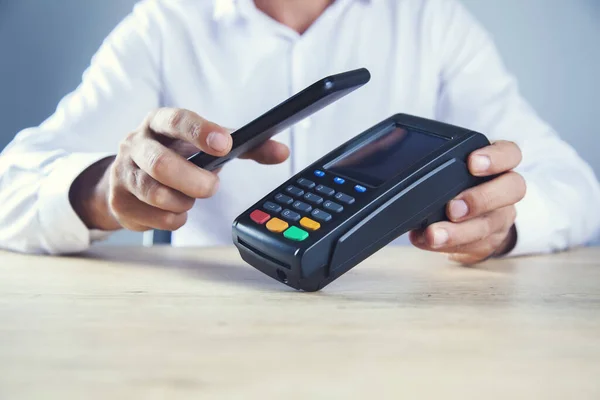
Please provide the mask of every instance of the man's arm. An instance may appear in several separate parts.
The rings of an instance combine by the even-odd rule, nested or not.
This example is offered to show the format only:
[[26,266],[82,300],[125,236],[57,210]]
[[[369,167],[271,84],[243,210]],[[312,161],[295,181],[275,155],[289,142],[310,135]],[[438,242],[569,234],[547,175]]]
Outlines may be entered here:
[[[55,114],[39,127],[21,132],[0,157],[0,247],[16,251],[44,253],[72,253],[86,249],[93,240],[107,235],[111,231],[123,228],[138,231],[154,229],[175,230],[183,225],[196,200],[212,196],[218,188],[218,175],[189,163],[186,158],[199,150],[217,157],[228,155],[233,142],[229,130],[203,118],[191,110],[165,107],[161,104],[163,74],[177,75],[177,71],[161,71],[163,33],[171,35],[170,27],[178,23],[171,14],[160,9],[164,4],[154,0],[139,2],[134,11],[108,37],[85,74],[81,86],[61,102]],[[285,145],[269,140],[240,157],[266,164],[281,163],[288,157],[289,151]]]
[[153,6],[151,2],[142,2],[106,39],[85,72],[80,86],[60,102],[54,114],[38,127],[21,131],[0,156],[0,247],[16,251],[43,253],[78,252],[88,247],[93,239],[103,237],[106,233],[90,230],[79,217],[69,201],[69,191],[73,182],[81,173],[96,162],[116,153],[117,145],[121,138],[140,124],[149,111],[159,106],[160,90],[160,65],[159,61],[160,35],[152,20]]
[[[571,146],[564,142],[550,126],[540,119],[519,93],[516,81],[506,70],[492,41],[484,30],[457,0],[430,0],[427,27],[431,27],[430,38],[433,53],[440,65],[440,93],[437,117],[442,120],[479,131],[487,135],[493,141],[512,141],[520,148],[522,160],[514,170],[522,176],[527,184],[524,198],[516,204],[516,242],[509,255],[544,253],[563,250],[585,244],[594,239],[600,227],[600,188],[592,169],[578,155]],[[513,190],[509,184],[504,192]],[[511,149],[509,157],[515,156]]]

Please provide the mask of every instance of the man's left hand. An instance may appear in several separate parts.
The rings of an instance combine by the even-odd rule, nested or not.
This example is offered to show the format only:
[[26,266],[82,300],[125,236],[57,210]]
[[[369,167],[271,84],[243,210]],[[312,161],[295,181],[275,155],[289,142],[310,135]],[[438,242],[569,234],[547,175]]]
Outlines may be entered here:
[[521,162],[522,156],[519,147],[514,143],[506,141],[498,141],[491,145],[473,152],[468,159],[469,172],[475,176],[487,176],[499,174],[496,178],[465,191],[448,203],[446,212],[450,221],[445,221],[432,224],[423,231],[412,231],[409,235],[411,241],[416,247],[426,250],[447,253],[452,260],[465,264],[475,264],[493,256],[503,255],[512,250],[516,241],[516,232],[514,225],[516,215],[515,204],[525,197],[526,185],[522,176],[512,170]]

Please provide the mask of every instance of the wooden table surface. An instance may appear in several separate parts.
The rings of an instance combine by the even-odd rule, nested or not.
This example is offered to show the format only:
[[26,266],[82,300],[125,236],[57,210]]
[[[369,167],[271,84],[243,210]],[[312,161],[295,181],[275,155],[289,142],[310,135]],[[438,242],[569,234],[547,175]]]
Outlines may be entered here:
[[386,248],[320,292],[304,293],[293,291],[244,264],[233,248],[200,249],[99,247],[82,256],[58,258],[0,253],[0,400],[35,399],[405,399],[600,399],[600,249],[583,249],[551,256],[491,261],[477,268],[466,268],[447,262],[443,256],[408,248]]

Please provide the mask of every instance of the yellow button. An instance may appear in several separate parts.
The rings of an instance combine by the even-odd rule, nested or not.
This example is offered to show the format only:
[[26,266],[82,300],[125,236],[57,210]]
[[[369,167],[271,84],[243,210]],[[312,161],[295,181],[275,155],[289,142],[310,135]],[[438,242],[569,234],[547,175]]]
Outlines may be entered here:
[[306,217],[303,217],[300,221],[300,225],[305,228],[314,231],[319,229],[320,227],[320,223]]
[[268,221],[266,225],[267,229],[271,231],[272,232],[280,233],[287,229],[289,225],[284,221],[280,219],[276,218],[273,218]]

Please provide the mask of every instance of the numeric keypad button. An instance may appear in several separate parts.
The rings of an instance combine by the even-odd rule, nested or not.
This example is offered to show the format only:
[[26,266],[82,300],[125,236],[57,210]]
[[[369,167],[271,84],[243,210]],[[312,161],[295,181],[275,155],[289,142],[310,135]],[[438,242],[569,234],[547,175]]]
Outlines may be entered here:
[[291,185],[286,188],[286,192],[290,193],[291,194],[296,197],[300,197],[301,196],[305,193],[304,192],[303,190],[292,185]]
[[341,202],[350,205],[354,203],[355,202],[355,198],[341,192],[337,192],[334,197],[340,201]]
[[322,210],[318,209],[314,209],[311,213],[312,217],[316,220],[323,222],[327,222],[331,220],[332,216],[328,213]]
[[295,212],[288,209],[285,209],[281,214],[281,215],[283,218],[293,222],[296,222],[300,220],[301,219],[301,215]]
[[322,203],[323,202],[323,198],[319,196],[309,192],[308,192],[304,195],[304,199],[309,202],[313,204],[318,205]]
[[330,196],[334,195],[335,191],[335,190],[329,187],[322,185],[318,185],[315,190],[319,193],[328,196]]
[[332,201],[328,200],[323,203],[323,208],[324,208],[329,211],[336,212],[334,213],[339,213],[343,211],[343,206]]

